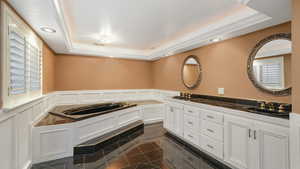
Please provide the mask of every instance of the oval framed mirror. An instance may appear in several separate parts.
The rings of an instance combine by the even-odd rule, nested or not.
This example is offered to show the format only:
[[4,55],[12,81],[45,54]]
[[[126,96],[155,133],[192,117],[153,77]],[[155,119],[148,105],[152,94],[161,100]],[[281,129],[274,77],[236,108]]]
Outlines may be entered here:
[[279,34],[272,35],[260,41],[253,49],[248,59],[247,68],[248,76],[256,88],[266,93],[278,96],[286,96],[291,94],[291,88],[292,90],[291,81],[291,47],[292,49],[291,34],[289,33],[281,33]]
[[193,55],[189,55],[191,56],[186,57],[182,65],[181,74],[182,81],[185,87],[186,87],[189,89],[193,89],[197,87],[200,83],[201,79],[201,74],[202,72],[200,63],[197,57],[198,56]]

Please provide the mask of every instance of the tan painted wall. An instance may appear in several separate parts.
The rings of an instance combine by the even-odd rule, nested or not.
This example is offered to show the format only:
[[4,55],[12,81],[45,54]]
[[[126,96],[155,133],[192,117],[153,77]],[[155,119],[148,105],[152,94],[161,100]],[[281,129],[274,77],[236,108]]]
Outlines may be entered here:
[[291,103],[291,96],[283,97],[277,97],[267,94],[261,92],[255,88],[248,78],[246,69],[248,57],[253,47],[262,39],[275,33],[284,32],[291,32],[291,23],[287,23],[281,25],[245,35],[239,37],[203,47],[187,52],[166,58],[153,62],[153,76],[154,88],[162,89],[187,91],[182,83],[180,75],[181,65],[186,56],[193,55],[197,55],[202,66],[203,76],[199,87],[190,92],[209,95],[217,95],[217,87],[225,87],[225,95],[223,96],[232,97],[245,98],[284,102]]
[[55,69],[56,67],[55,76],[55,89],[59,91],[64,90],[87,90],[114,89],[147,89],[153,87],[152,78],[151,62],[143,61],[121,59],[107,58],[101,57],[81,56],[61,55],[57,55],[56,60]]
[[43,47],[43,82],[43,93],[49,93],[55,91],[55,82],[54,84],[55,76],[55,58],[56,58],[55,54],[48,46],[44,44]]
[[298,113],[300,114],[300,103],[299,105],[300,99],[300,76],[299,78],[300,72],[300,1],[298,0],[293,0],[293,10],[292,29],[293,51],[292,54],[292,81],[293,87],[292,96],[293,112]]

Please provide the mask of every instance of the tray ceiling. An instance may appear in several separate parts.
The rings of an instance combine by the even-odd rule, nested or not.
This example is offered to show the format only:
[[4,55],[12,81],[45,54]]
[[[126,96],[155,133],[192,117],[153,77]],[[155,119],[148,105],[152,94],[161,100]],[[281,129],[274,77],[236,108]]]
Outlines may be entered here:
[[[22,1],[16,0],[10,0],[9,3],[14,7],[57,53],[75,54],[104,56],[135,59],[152,60],[196,48],[213,42],[212,39],[219,38],[223,40],[254,31],[290,20],[290,2],[283,0],[264,0],[264,3],[245,0],[166,0],[152,0],[150,1],[142,0],[45,0],[41,1],[31,0]],[[44,33],[39,28],[43,26],[47,26],[58,30],[55,34]],[[268,7],[268,3],[272,3],[272,8]],[[274,11],[280,7],[284,7],[279,11]]]

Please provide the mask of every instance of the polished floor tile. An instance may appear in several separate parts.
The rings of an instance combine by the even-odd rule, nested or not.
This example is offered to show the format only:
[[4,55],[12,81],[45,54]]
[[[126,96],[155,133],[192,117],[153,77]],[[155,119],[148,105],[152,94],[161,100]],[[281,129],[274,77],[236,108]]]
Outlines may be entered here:
[[147,125],[139,130],[115,140],[108,144],[97,152],[92,154],[78,155],[71,157],[34,165],[31,169],[228,169],[228,167],[223,165],[210,157],[175,138],[168,135],[163,128],[161,123],[157,124]]

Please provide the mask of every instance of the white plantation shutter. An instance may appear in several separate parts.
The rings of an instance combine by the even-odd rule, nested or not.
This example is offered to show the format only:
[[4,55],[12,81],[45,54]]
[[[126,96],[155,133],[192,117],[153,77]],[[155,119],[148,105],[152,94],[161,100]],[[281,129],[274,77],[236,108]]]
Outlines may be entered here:
[[31,91],[40,90],[41,88],[41,52],[38,48],[34,46],[29,43],[27,43],[27,52],[30,58],[29,61],[29,74],[30,78],[29,81],[30,85],[30,89]]
[[262,83],[266,86],[273,87],[281,87],[283,82],[282,81],[282,73],[281,67],[282,67],[280,63],[275,63],[273,64],[268,64],[262,65],[261,70],[261,79]]
[[1,76],[3,80],[3,85],[1,85],[1,90],[4,92],[1,96],[1,100],[3,101],[3,108],[12,108],[42,96],[42,50],[43,44],[41,40],[23,20],[16,15],[15,15],[13,11],[5,7],[1,14],[3,13],[3,23],[2,21],[0,27],[2,34],[1,49],[3,49],[1,58],[0,65],[3,69],[1,72]]
[[9,95],[13,95],[22,94],[26,92],[26,44],[25,37],[13,30],[9,32],[9,74],[10,78],[9,85]]

